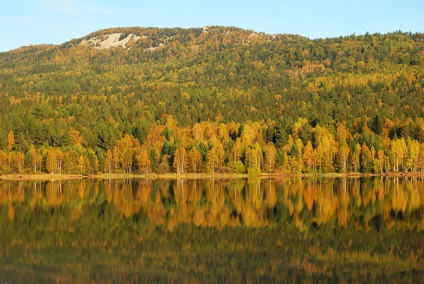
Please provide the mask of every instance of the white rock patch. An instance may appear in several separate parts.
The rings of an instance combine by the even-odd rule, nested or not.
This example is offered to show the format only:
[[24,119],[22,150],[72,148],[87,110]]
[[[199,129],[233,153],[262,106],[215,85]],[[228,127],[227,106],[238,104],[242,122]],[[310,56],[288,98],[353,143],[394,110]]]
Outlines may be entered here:
[[99,49],[106,49],[120,47],[126,48],[127,43],[132,39],[135,41],[139,40],[142,37],[131,34],[128,35],[128,36],[121,40],[119,40],[122,34],[123,33],[111,33],[113,34],[106,35],[105,34],[104,39],[99,39],[99,37],[94,37],[87,40],[84,40],[79,44],[84,45],[91,45]]

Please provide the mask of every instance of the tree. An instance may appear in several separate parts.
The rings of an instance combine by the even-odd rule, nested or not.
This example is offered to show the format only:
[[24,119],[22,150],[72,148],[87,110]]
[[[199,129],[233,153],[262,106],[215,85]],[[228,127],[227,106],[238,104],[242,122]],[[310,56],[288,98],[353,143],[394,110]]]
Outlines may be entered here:
[[86,172],[86,163],[85,159],[83,155],[81,155],[78,159],[78,165],[79,173],[81,174],[85,174]]
[[38,172],[36,171],[41,171],[41,168],[42,156],[38,154],[33,144],[31,144],[29,150],[28,149],[28,154],[30,158],[30,164],[33,172],[36,173]]
[[334,140],[333,140],[331,135],[326,135],[324,134],[317,147],[317,159],[319,162],[320,169],[324,172],[332,172],[334,169],[333,158],[337,149],[338,148],[334,146]]
[[263,155],[261,147],[257,141],[253,146],[254,152],[255,150],[256,158],[256,167],[259,171],[260,172],[262,167],[263,161]]
[[416,166],[418,163],[418,159],[420,152],[420,145],[418,141],[417,140],[413,140],[408,137],[407,142],[407,156],[405,160],[405,170],[408,171],[415,172],[416,170]]
[[360,169],[360,163],[361,147],[358,142],[353,146],[353,150],[351,149],[350,153],[350,157],[349,159],[351,163],[351,170],[354,172],[358,172]]
[[106,173],[110,174],[112,173],[114,169],[113,164],[113,155],[111,150],[109,148],[106,152],[105,165],[105,172],[108,172]]
[[243,129],[241,133],[241,140],[242,148],[245,149],[250,145],[253,144],[255,138],[255,134],[253,130],[249,124],[244,124],[243,127]]
[[74,174],[79,173],[78,164],[79,153],[78,148],[77,148],[73,146],[72,147],[68,147],[64,153],[63,162],[63,171],[69,173],[67,174],[76,173]]
[[233,162],[236,162],[241,158],[242,154],[242,145],[240,141],[240,138],[237,138],[232,148],[230,156],[230,160]]
[[[417,161],[417,167],[416,165],[417,170],[418,170],[422,173],[424,173],[424,144],[423,142],[420,146],[420,150]],[[1,159],[1,150],[0,152],[0,161]],[[1,167],[1,163],[0,165]]]
[[390,154],[391,159],[393,168],[393,171],[397,172],[401,169],[406,170],[404,166],[404,159],[406,156],[407,151],[407,147],[404,139],[402,138],[400,139],[395,139],[391,141]]
[[47,149],[46,158],[46,170],[50,173],[61,173],[63,164],[64,156],[63,152],[58,148],[50,147]]
[[115,146],[112,152],[113,160],[112,158],[113,164],[113,171],[116,172],[121,169],[120,166],[120,153],[119,153],[117,148]]
[[299,133],[303,125],[307,124],[307,119],[305,118],[300,117],[293,125],[292,130],[292,135],[294,140],[297,140],[299,137]]
[[8,156],[4,151],[0,150],[0,170],[3,171],[6,166],[7,168],[8,162]]
[[10,153],[11,152],[15,144],[15,140],[14,135],[12,131],[11,130],[8,134],[7,139],[7,149]]
[[24,160],[24,154],[20,152],[18,152],[14,155],[13,156],[13,160],[14,168],[16,173],[22,173],[24,169],[25,165]]
[[349,134],[346,126],[346,122],[344,120],[342,123],[338,123],[336,131],[336,140],[341,144],[347,143]]
[[96,154],[92,149],[88,149],[86,152],[85,156],[84,154],[86,169],[87,173],[94,174],[96,174],[99,170],[99,163],[98,158]]
[[220,143],[224,144],[224,145],[229,142],[230,139],[228,131],[226,125],[221,123],[219,126],[218,136]]
[[142,149],[136,156],[137,161],[138,165],[139,171],[145,174],[146,174],[150,173],[151,169],[151,165],[150,156],[147,151],[146,149]]
[[57,153],[55,148],[51,147],[47,149],[46,164],[46,170],[50,173],[58,173],[58,172]]
[[346,172],[347,170],[348,163],[349,159],[349,155],[350,151],[349,146],[345,143],[342,142],[339,147],[338,150],[337,155],[337,159],[339,168],[339,172]]
[[129,134],[125,134],[123,138],[117,141],[113,154],[115,160],[118,160],[121,167],[126,173],[131,173],[135,159],[135,155],[136,151],[140,148],[140,144],[138,140]]
[[160,154],[158,150],[154,148],[150,151],[149,155],[151,164],[152,171],[154,172],[158,172],[159,162],[160,158]]
[[57,168],[58,173],[61,173],[62,172],[62,168],[63,164],[64,155],[60,149],[58,148],[56,148],[55,151],[56,158]]
[[258,161],[257,152],[253,147],[249,147],[246,151],[245,156],[245,166],[249,174],[250,173],[258,173],[260,172],[260,168],[258,166]]
[[373,163],[374,167],[374,172],[377,173],[381,174],[385,171],[386,167],[385,165],[386,161],[386,157],[384,151],[382,150],[378,150],[377,152],[377,156]]
[[169,173],[170,171],[170,162],[169,162],[171,157],[170,156],[165,154],[166,155],[162,155],[160,164],[158,166],[158,173],[162,174],[165,173]]
[[221,170],[222,172],[222,168],[225,160],[225,151],[222,144],[218,141],[217,140],[216,147],[216,152],[218,160],[218,164],[217,166],[220,172]]
[[213,147],[207,151],[206,156],[206,168],[207,172],[211,173],[215,173],[216,169],[217,170],[219,163],[219,159],[217,153],[216,148]]
[[129,173],[131,172],[132,168],[134,152],[134,138],[127,134],[122,138],[123,139],[118,140],[116,145],[115,148],[117,152],[119,158],[119,162],[124,172]]
[[310,140],[309,139],[304,149],[303,156],[303,161],[306,167],[306,172],[315,171],[316,167],[316,163],[315,152],[313,148],[312,144]]
[[272,173],[274,171],[275,167],[276,155],[277,151],[273,143],[270,142],[266,144],[265,148],[264,146],[265,160],[265,169],[268,173]]
[[187,155],[186,151],[184,147],[180,145],[180,146],[176,151],[174,157],[173,166],[176,172],[179,173],[184,173],[186,169],[188,163],[187,159]]
[[202,162],[200,153],[197,149],[196,147],[192,147],[189,152],[188,155],[188,163],[189,171],[195,173],[197,172],[199,167],[201,163]]
[[372,173],[374,168],[374,167],[373,163],[374,159],[373,155],[371,151],[365,143],[364,142],[361,148],[361,156],[360,160],[361,166],[361,171],[367,173]]

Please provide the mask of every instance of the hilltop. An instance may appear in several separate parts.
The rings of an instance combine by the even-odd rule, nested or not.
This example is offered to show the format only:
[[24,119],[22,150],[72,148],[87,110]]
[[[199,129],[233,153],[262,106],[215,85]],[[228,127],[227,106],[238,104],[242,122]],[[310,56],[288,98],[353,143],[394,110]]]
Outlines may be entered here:
[[[165,49],[171,49],[176,55],[186,57],[186,55],[177,51],[190,48],[192,56],[204,52],[206,47],[209,51],[215,51],[225,48],[249,45],[253,43],[264,43],[273,40],[293,40],[304,39],[304,37],[289,34],[279,35],[269,35],[248,30],[232,27],[211,26],[209,27],[185,29],[179,28],[113,28],[96,31],[84,37],[71,40],[60,45],[34,45],[26,46],[4,53],[20,59],[24,59],[26,55],[44,55],[67,51],[73,52],[78,48],[84,48],[101,50],[105,49],[107,50],[111,49],[116,52],[123,52],[131,49],[135,49],[139,52],[147,51],[154,52],[162,51]],[[42,59],[53,60],[47,56]]]
[[[412,159],[417,163],[420,151],[395,159],[391,153],[394,141],[401,140],[409,148],[415,140],[420,147],[424,141],[424,96],[423,91],[424,35],[398,32],[387,34],[372,34],[313,40],[301,36],[287,34],[273,35],[231,27],[217,27],[187,29],[133,28],[115,28],[94,32],[84,37],[58,45],[29,46],[0,54],[0,148],[2,152],[28,153],[32,144],[42,158],[39,168],[48,172],[46,164],[48,148],[67,152],[73,147],[82,163],[90,163],[90,169],[105,170],[106,152],[114,150],[127,134],[137,154],[142,149],[148,151],[150,160],[157,159],[154,171],[168,172],[177,170],[173,165],[177,148],[182,147],[188,152],[195,147],[200,153],[200,171],[207,171],[207,152],[222,145],[219,171],[229,171],[232,150],[238,139],[241,145],[234,160],[247,169],[250,165],[248,152],[255,148],[259,169],[264,169],[266,158],[265,145],[275,146],[275,164],[268,170],[301,171],[355,171],[374,172],[400,170],[419,170],[410,166]],[[308,166],[302,155],[308,149],[318,153],[325,143],[331,151]],[[124,167],[118,159],[114,168],[124,171],[140,170],[133,152],[131,165]],[[3,171],[13,170],[9,156],[3,159]],[[94,158],[98,158],[97,167],[93,167]],[[14,136],[13,144],[9,138],[11,132]],[[369,163],[361,163],[362,159],[370,159]],[[24,159],[25,167],[30,161]]]

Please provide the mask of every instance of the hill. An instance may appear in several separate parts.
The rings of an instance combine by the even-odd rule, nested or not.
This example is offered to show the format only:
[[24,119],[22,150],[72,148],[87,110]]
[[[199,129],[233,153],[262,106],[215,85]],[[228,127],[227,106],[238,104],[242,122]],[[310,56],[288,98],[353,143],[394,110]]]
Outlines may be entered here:
[[[398,32],[313,40],[295,35],[271,35],[230,27],[205,27],[192,29],[116,28],[98,31],[79,39],[74,39],[61,45],[30,46],[0,54],[0,148],[4,154],[2,172],[23,171],[35,162],[30,156],[30,148],[40,156],[38,170],[48,171],[47,153],[55,148],[63,154],[75,150],[74,156],[82,160],[66,166],[68,172],[113,171],[179,172],[182,168],[174,165],[176,152],[180,148],[186,152],[182,171],[247,171],[276,171],[298,172],[359,171],[369,172],[402,171],[418,171],[424,168],[424,126],[423,63],[424,35]],[[127,166],[119,144],[126,136],[131,149]],[[146,150],[149,165],[142,167],[136,156]],[[114,165],[107,164],[107,152],[117,151]],[[198,167],[189,156],[190,150],[199,152]],[[9,157],[11,152],[25,155],[21,160]],[[238,140],[241,150],[233,149]],[[267,144],[271,150],[266,154]],[[316,158],[306,161],[308,156]]]

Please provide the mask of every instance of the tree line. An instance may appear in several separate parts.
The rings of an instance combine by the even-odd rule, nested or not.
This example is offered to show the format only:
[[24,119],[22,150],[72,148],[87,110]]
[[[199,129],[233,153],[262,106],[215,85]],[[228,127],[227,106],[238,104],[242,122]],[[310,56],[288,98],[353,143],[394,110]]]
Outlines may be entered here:
[[74,144],[64,147],[46,145],[36,148],[32,143],[26,152],[16,150],[15,134],[11,130],[7,137],[6,150],[0,150],[0,172],[5,173],[62,173],[71,174],[124,173],[139,174],[162,173],[300,173],[360,172],[381,174],[391,172],[409,172],[413,173],[424,172],[424,144],[415,139],[400,137],[389,138],[391,122],[385,121],[381,136],[376,136],[368,127],[365,131],[375,140],[361,142],[348,129],[345,123],[338,123],[335,133],[331,133],[328,128],[318,125],[311,128],[305,118],[299,118],[293,125],[289,134],[283,133],[269,121],[224,124],[209,121],[198,123],[191,127],[178,126],[172,116],[168,116],[165,124],[150,127],[143,142],[128,133],[117,140],[113,147],[104,150],[98,147],[94,149],[83,146],[81,135],[76,129],[72,130]]

